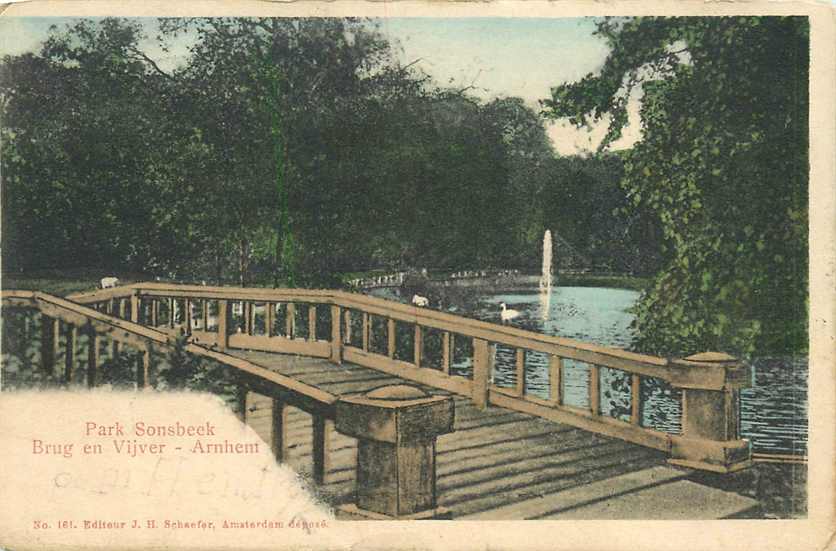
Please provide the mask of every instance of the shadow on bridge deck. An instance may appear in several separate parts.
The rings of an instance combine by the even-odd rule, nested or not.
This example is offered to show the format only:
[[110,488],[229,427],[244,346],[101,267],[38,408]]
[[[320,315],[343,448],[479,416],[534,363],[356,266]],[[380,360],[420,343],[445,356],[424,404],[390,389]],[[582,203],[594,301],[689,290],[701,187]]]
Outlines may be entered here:
[[[705,519],[752,516],[756,513],[757,501],[687,480],[691,472],[666,465],[665,453],[500,407],[476,408],[467,397],[455,397],[455,432],[437,438],[437,485],[439,504],[451,510],[453,519],[663,519]],[[334,365],[325,360],[261,352],[230,350],[230,354],[337,395],[360,394],[383,385],[406,383],[403,379],[351,364]],[[324,500],[333,506],[353,501],[357,447],[354,439],[329,430],[325,483],[311,488]],[[288,464],[311,481],[312,418],[297,408],[288,408]],[[272,399],[250,392],[247,401],[247,421],[264,440],[270,442]],[[442,390],[421,386],[430,394],[450,394]]]

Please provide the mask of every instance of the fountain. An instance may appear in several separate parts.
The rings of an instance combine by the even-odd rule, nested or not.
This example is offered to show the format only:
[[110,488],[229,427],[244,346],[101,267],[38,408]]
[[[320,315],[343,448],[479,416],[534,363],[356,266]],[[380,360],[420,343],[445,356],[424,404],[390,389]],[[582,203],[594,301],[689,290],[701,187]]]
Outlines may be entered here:
[[539,284],[540,292],[541,315],[543,320],[549,320],[553,274],[552,249],[553,248],[551,231],[547,229],[544,234],[543,241],[542,270]]

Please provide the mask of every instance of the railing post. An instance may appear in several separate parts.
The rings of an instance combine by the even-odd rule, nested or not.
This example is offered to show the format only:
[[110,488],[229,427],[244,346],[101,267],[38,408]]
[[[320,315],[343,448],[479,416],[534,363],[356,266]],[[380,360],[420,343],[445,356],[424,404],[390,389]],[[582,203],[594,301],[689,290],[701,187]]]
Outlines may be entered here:
[[517,396],[522,397],[525,395],[526,380],[525,363],[525,357],[526,351],[522,348],[516,348],[516,385],[515,392]]
[[563,360],[560,356],[549,355],[549,377],[550,401],[557,405],[562,405],[562,378]]
[[352,314],[350,309],[345,309],[344,313],[345,323],[345,331],[343,335],[344,342],[349,345],[351,344],[352,334]]
[[130,321],[135,323],[139,323],[140,313],[140,290],[135,290],[130,298]]
[[473,364],[472,399],[474,403],[478,408],[483,409],[487,407],[489,398],[490,360],[489,343],[482,339],[473,338]]
[[188,297],[183,299],[184,305],[184,334],[191,335],[192,331],[192,306],[191,301]]
[[218,314],[217,339],[216,339],[218,350],[225,351],[228,346],[228,340],[229,304],[227,300],[222,299],[218,301]]
[[589,366],[589,408],[593,416],[594,415],[600,415],[600,372],[598,366],[593,364]]
[[370,321],[368,312],[362,312],[362,350],[367,353],[369,349],[370,333]]
[[724,383],[720,389],[707,389],[692,385],[682,387],[682,434],[671,437],[671,463],[683,466],[725,473],[739,470],[751,466],[751,449],[750,442],[739,437],[739,389],[750,385],[750,369],[735,358],[723,353],[707,352],[690,356],[674,363],[677,367],[701,370],[721,371]]
[[310,304],[308,307],[308,337],[310,342],[316,342],[317,318],[317,306],[314,304]]
[[641,377],[637,374],[631,374],[631,417],[630,421],[632,425],[641,426]]
[[341,324],[342,316],[340,307],[336,305],[331,305],[331,347],[330,362],[337,364],[341,364],[342,341],[341,328]]
[[275,313],[276,303],[271,302],[267,302],[265,305],[265,333],[267,337],[274,337]]
[[286,336],[289,340],[295,338],[295,304],[288,302],[286,305],[286,317],[285,322]]
[[423,334],[422,327],[417,323],[415,323],[414,330],[414,362],[416,369],[421,367],[423,352]]
[[450,374],[450,369],[452,361],[452,354],[453,336],[450,332],[446,331],[442,335],[442,372],[448,375]]
[[396,345],[396,329],[395,320],[391,318],[387,318],[387,354],[390,359],[392,359],[395,357]]
[[453,432],[454,402],[450,396],[430,396],[420,389],[410,385],[395,385],[376,389],[361,396],[341,399],[336,403],[336,431],[358,439],[356,487],[356,503],[339,507],[346,513],[368,519],[416,519],[449,518],[449,511],[438,506],[436,478],[436,440],[439,435]]

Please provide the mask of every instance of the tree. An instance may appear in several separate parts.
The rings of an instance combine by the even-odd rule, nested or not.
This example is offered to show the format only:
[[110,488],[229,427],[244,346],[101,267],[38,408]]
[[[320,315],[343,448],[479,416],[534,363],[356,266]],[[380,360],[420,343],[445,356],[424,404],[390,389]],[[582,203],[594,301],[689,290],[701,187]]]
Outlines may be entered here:
[[157,232],[154,214],[160,194],[155,191],[161,180],[159,169],[166,164],[165,154],[156,144],[168,142],[162,79],[137,52],[142,33],[140,25],[107,18],[100,23],[82,22],[62,34],[56,29],[38,54],[3,59],[1,90],[3,116],[4,190],[4,244],[13,244],[14,250],[4,249],[4,260],[25,269],[61,266],[100,266],[106,269],[143,269],[153,262],[152,251],[161,249],[166,236]]
[[551,99],[542,102],[549,117],[567,117],[578,125],[610,115],[610,128],[602,148],[617,138],[626,122],[626,106],[631,90],[643,86],[642,139],[626,154],[622,184],[633,206],[649,209],[659,219],[670,258],[637,304],[638,349],[679,354],[717,348],[745,354],[803,350],[806,346],[807,277],[808,95],[808,21],[799,17],[712,17],[708,18],[666,18],[604,19],[596,31],[608,41],[611,51],[602,69],[577,82],[554,87]]
[[[320,160],[316,148],[320,140],[310,130],[352,96],[363,93],[364,84],[388,59],[388,43],[365,22],[351,19],[290,18],[212,18],[164,21],[163,29],[170,33],[188,30],[199,36],[189,64],[188,75],[210,97],[219,97],[225,103],[233,102],[242,109],[235,120],[252,139],[229,134],[224,127],[225,147],[240,159],[248,159],[246,167],[258,167],[252,173],[252,187],[264,190],[266,181],[273,181],[272,199],[258,204],[275,206],[270,215],[274,233],[264,243],[265,233],[259,232],[261,239],[253,243],[254,234],[240,240],[240,268],[244,274],[250,245],[261,252],[262,259],[267,249],[272,249],[274,274],[284,272],[285,282],[292,285],[296,276],[297,234],[299,226],[297,205],[305,203],[306,185],[316,185],[308,176]],[[250,226],[263,227],[256,212],[249,212]],[[228,177],[242,179],[238,163]]]

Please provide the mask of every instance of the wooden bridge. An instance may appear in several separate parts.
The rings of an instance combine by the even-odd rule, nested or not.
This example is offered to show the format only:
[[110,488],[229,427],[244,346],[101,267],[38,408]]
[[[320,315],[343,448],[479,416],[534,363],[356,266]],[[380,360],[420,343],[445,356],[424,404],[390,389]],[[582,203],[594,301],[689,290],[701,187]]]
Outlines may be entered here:
[[[134,373],[138,388],[155,384],[158,360],[171,350],[175,333],[189,334],[188,352],[228,367],[235,375],[240,416],[271,445],[276,457],[310,476],[314,489],[348,518],[560,519],[565,518],[721,518],[754,514],[756,501],[690,480],[694,469],[725,474],[751,465],[750,445],[738,433],[738,391],[750,381],[750,369],[724,354],[706,353],[679,360],[660,358],[558,338],[352,293],[318,290],[235,288],[144,283],[61,298],[33,291],[2,291],[3,310],[22,309],[40,319],[40,367],[53,375],[63,354],[62,379],[75,382],[79,336],[87,338],[85,382],[92,387],[101,380],[102,338],[112,343],[111,355],[122,345],[142,352]],[[659,378],[682,391],[682,431],[678,434],[663,433],[642,425],[641,379]],[[604,414],[601,405],[600,371],[617,369],[630,375],[630,415],[627,421]],[[589,368],[588,409],[564,404],[561,380],[566,359],[585,364]],[[526,383],[532,353],[548,357],[548,400],[531,394]],[[492,382],[496,345],[513,348],[516,362],[510,388]]]

